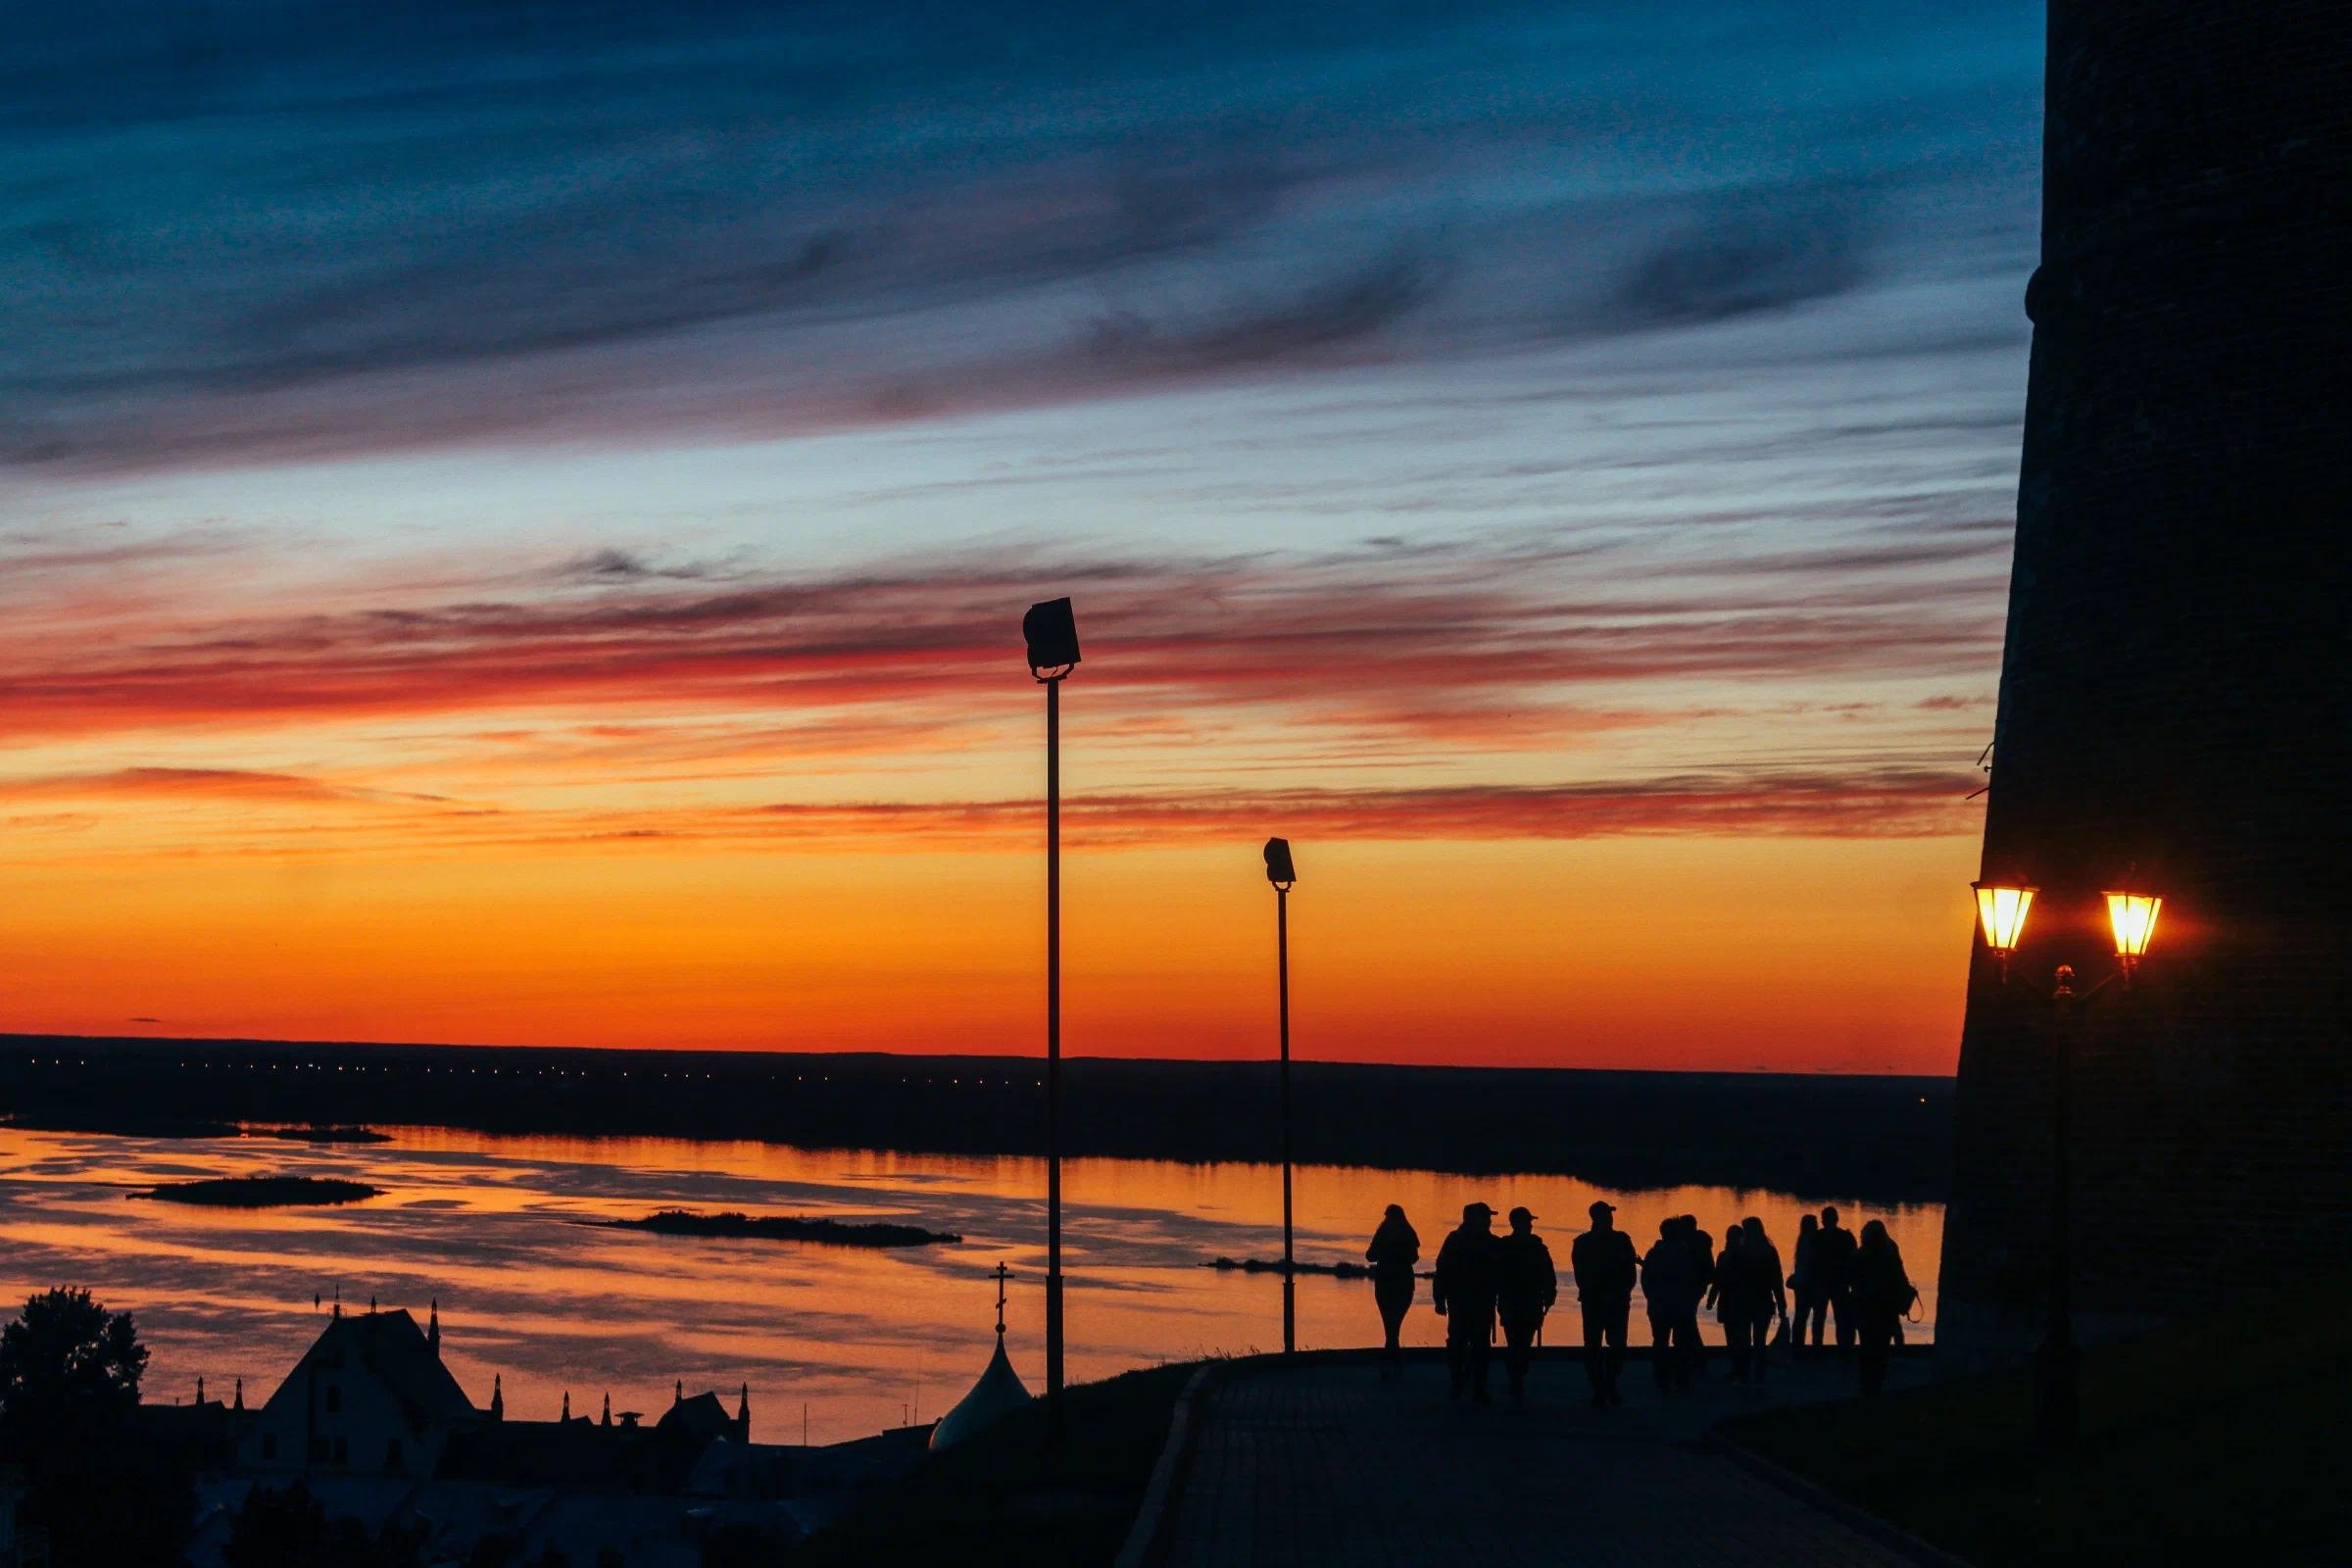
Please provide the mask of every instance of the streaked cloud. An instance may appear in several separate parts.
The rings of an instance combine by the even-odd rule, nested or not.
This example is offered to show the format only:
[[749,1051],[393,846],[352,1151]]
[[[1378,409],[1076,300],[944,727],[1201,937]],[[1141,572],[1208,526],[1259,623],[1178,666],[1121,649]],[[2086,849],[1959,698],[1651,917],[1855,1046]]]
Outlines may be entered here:
[[613,552],[564,564],[555,580],[592,590],[154,627],[128,643],[113,625],[85,646],[21,645],[11,652],[19,672],[0,692],[0,721],[22,735],[220,723],[301,723],[356,715],[446,713],[559,704],[619,710],[725,706],[816,710],[901,701],[947,708],[1004,682],[1008,606],[1071,585],[1088,597],[1089,681],[1128,699],[1281,706],[1296,721],[1413,731],[1429,713],[1457,737],[1496,703],[1555,705],[1579,685],[1655,680],[1876,678],[1897,664],[1905,675],[1951,677],[1984,670],[1998,641],[1986,592],[1961,597],[1943,567],[1994,568],[2000,543],[1964,537],[1692,561],[1669,568],[1629,555],[1620,580],[1596,591],[1585,572],[1566,578],[1542,540],[1430,550],[1403,539],[1315,560],[1273,551],[1225,561],[1108,556],[1090,562],[973,552],[924,567],[881,567],[854,576],[700,586]]
[[[146,469],[524,441],[734,439],[1101,398],[1169,380],[1261,376],[1273,368],[1433,362],[1751,319],[2014,263],[2031,231],[2034,62],[2013,45],[2030,7],[1685,5],[1673,17],[1481,3],[1391,6],[1271,27],[1257,5],[1194,6],[1174,33],[1151,11],[999,13],[905,5],[774,11],[697,3],[643,16],[547,0],[497,11],[426,0],[353,19],[292,0],[225,0],[198,11],[129,3],[27,16],[0,78],[13,224],[0,235],[12,328],[0,341],[0,463],[44,471]],[[1964,325],[1945,311],[1905,338]]]

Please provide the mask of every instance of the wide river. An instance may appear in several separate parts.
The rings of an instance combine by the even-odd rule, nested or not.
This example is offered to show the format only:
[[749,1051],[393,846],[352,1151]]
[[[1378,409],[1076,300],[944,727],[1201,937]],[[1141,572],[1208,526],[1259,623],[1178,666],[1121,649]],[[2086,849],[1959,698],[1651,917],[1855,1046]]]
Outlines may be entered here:
[[[393,1128],[391,1144],[317,1146],[261,1138],[164,1140],[0,1129],[0,1298],[12,1302],[54,1285],[87,1286],[110,1307],[133,1309],[153,1353],[147,1398],[227,1397],[241,1377],[249,1403],[269,1397],[316,1333],[338,1290],[346,1309],[441,1306],[447,1362],[478,1404],[500,1375],[511,1416],[552,1419],[567,1391],[575,1413],[665,1409],[674,1388],[750,1389],[757,1441],[838,1441],[945,1411],[985,1365],[993,1334],[996,1265],[1009,1264],[1008,1349],[1033,1391],[1042,1383],[1043,1162],[656,1139],[500,1138],[434,1128]],[[1279,1256],[1280,1176],[1272,1166],[1085,1159],[1064,1166],[1070,1376],[1082,1380],[1171,1359],[1279,1347],[1279,1279],[1202,1268],[1208,1258]],[[1295,1184],[1300,1260],[1357,1259],[1386,1203],[1402,1202],[1422,1238],[1425,1265],[1466,1200],[1532,1207],[1561,1266],[1595,1196],[1644,1247],[1662,1216],[1689,1211],[1719,1238],[1733,1217],[1758,1214],[1787,1258],[1805,1203],[1785,1193],[1703,1187],[1614,1193],[1567,1177],[1475,1178],[1413,1170],[1301,1167]],[[904,1221],[963,1236],[961,1244],[886,1251],[755,1240],[698,1240],[574,1224],[666,1207]],[[383,1197],[346,1207],[233,1211],[125,1199],[159,1182],[268,1171],[352,1178],[385,1189]],[[1308,1276],[1298,1282],[1299,1338],[1306,1348],[1359,1346],[1379,1338],[1368,1283]],[[1942,1209],[1843,1203],[1846,1224],[1885,1219],[1924,1296],[1914,1338],[1932,1334]],[[1443,1343],[1424,1288],[1407,1329],[1411,1344]]]

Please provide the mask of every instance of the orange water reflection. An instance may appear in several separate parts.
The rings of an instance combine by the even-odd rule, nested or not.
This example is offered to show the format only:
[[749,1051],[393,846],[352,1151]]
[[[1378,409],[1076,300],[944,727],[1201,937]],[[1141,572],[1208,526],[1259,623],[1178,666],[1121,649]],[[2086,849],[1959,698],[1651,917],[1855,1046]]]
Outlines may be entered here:
[[[0,1130],[0,1287],[14,1299],[53,1284],[83,1284],[136,1311],[154,1350],[150,1397],[187,1397],[200,1374],[222,1395],[242,1376],[251,1402],[267,1397],[318,1327],[313,1299],[442,1309],[452,1369],[479,1402],[501,1373],[512,1413],[551,1417],[567,1390],[576,1409],[661,1410],[677,1379],[690,1388],[751,1386],[757,1437],[776,1441],[836,1440],[944,1409],[981,1368],[991,1336],[994,1290],[985,1275],[1002,1258],[1016,1270],[1008,1331],[1016,1365],[1036,1384],[1042,1324],[1043,1175],[1038,1161],[647,1139],[496,1138],[442,1129],[399,1128],[391,1145],[316,1147],[259,1139],[170,1141]],[[1214,1254],[1271,1257],[1279,1251],[1279,1185],[1271,1166],[1087,1159],[1065,1171],[1071,1375],[1085,1379],[1158,1360],[1267,1348],[1279,1339],[1279,1282],[1199,1266]],[[1732,1218],[1757,1213],[1787,1255],[1804,1203],[1785,1194],[1699,1187],[1626,1194],[1562,1177],[1474,1179],[1429,1172],[1305,1167],[1296,1184],[1301,1259],[1354,1258],[1386,1202],[1404,1203],[1431,1253],[1464,1200],[1533,1207],[1559,1255],[1596,1195],[1620,1204],[1619,1221],[1645,1242],[1662,1215],[1690,1211],[1719,1236]],[[960,1245],[887,1252],[754,1241],[662,1238],[572,1223],[667,1206],[905,1220],[963,1235]],[[351,1176],[385,1189],[383,1198],[343,1209],[233,1212],[123,1199],[153,1182],[265,1170]],[[1363,1344],[1375,1325],[1364,1284],[1307,1276],[1298,1285],[1299,1338],[1309,1348]],[[1844,1203],[1849,1225],[1885,1218],[1923,1289],[1923,1335],[1932,1321],[1942,1209]],[[1443,1324],[1422,1305],[1407,1327],[1414,1343],[1438,1344]]]

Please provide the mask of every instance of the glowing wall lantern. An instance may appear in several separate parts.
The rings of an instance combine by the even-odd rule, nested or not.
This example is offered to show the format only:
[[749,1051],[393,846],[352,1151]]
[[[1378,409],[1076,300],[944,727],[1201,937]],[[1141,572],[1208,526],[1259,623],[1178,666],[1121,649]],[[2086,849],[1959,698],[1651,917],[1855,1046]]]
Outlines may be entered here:
[[1999,961],[2005,978],[2009,959],[2017,950],[2030,908],[2037,889],[2031,887],[2005,886],[1979,881],[1974,883],[1982,931],[1986,947]]
[[2117,956],[2127,977],[2144,955],[2152,938],[2163,900],[2160,896],[2127,892],[2108,891],[2104,894],[2115,940]]

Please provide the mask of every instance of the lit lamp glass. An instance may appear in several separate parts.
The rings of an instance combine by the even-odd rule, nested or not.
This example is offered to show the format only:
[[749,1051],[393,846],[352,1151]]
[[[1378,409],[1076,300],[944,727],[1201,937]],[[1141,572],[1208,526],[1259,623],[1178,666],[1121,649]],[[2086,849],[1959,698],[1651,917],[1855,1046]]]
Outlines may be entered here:
[[2111,891],[2104,894],[2115,940],[2117,956],[2126,973],[2130,972],[2144,955],[2152,938],[2163,900],[2159,896]]
[[2007,962],[2017,949],[2036,889],[1979,882],[1972,885],[1976,894],[1981,926],[1986,948],[1998,958],[2005,978]]

